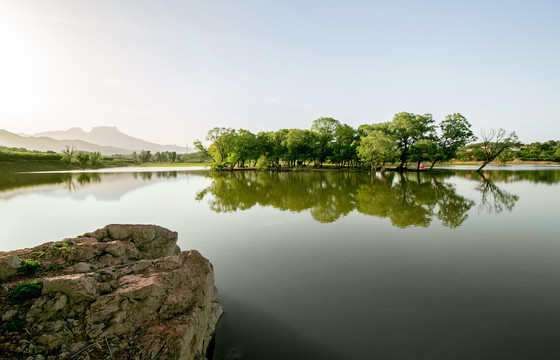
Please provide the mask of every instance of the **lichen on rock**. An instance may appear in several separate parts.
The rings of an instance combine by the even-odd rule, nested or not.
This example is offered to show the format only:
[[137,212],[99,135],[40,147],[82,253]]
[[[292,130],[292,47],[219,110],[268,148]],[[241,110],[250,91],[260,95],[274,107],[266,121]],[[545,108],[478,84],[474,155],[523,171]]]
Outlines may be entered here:
[[[0,334],[0,359],[91,359],[204,359],[219,319],[223,311],[216,299],[213,268],[210,262],[195,250],[181,252],[177,245],[177,233],[155,225],[119,225],[115,224],[75,238],[41,245],[34,248],[0,253],[0,315],[2,320]],[[41,286],[34,296],[13,302],[13,292],[24,284],[35,282]],[[34,273],[24,273],[18,270],[24,260],[33,260],[40,264]]]

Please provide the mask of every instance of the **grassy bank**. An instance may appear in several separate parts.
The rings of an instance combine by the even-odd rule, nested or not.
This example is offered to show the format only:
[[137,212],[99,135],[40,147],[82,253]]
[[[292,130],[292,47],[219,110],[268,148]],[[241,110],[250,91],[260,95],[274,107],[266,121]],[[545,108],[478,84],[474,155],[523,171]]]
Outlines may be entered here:
[[174,163],[153,163],[143,164],[140,166],[145,167],[197,167],[208,166],[212,165],[210,163],[194,162],[178,162]]

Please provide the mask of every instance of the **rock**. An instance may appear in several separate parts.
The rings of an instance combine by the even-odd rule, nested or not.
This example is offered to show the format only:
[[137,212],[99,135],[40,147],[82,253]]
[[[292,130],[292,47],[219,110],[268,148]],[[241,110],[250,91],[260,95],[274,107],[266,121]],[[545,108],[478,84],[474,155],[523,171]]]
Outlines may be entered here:
[[0,280],[4,280],[9,278],[17,274],[23,260],[17,256],[12,256],[8,254],[0,257]]
[[69,273],[86,273],[91,271],[91,269],[90,265],[84,262],[80,262],[76,264],[69,267],[66,271]]
[[[0,290],[0,307],[3,322],[9,322],[22,328],[8,332],[0,329],[0,358],[59,359],[205,359],[205,355],[223,311],[216,301],[213,268],[209,261],[196,251],[181,252],[177,245],[177,233],[155,225],[109,225],[102,229],[57,243],[48,243],[32,249],[20,250],[16,253],[0,253],[0,279],[13,279]],[[6,300],[9,291],[24,281],[40,280],[42,284],[41,297],[13,305]],[[40,261],[45,264],[33,278],[25,279],[18,272],[22,259],[33,259],[33,254],[40,255]]]
[[12,309],[11,310],[7,310],[2,316],[2,321],[4,322],[8,322],[14,318],[18,313],[18,310]]

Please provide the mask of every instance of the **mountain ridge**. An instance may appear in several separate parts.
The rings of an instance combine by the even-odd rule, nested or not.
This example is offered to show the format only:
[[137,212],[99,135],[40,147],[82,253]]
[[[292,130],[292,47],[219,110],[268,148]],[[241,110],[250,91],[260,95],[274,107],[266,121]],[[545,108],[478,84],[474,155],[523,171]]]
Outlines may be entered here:
[[80,140],[58,140],[47,137],[23,136],[0,129],[0,145],[5,147],[24,148],[30,150],[61,152],[67,146],[74,146],[77,151],[99,152],[103,155],[110,155],[121,154],[126,155],[130,154],[134,151],[126,149],[109,146],[104,146],[93,144]]
[[115,126],[99,126],[93,128],[88,132],[84,131],[81,127],[73,127],[67,130],[47,131],[34,134],[34,137],[46,136],[55,140],[79,140],[102,146],[108,146],[130,150],[129,153],[134,151],[149,150],[153,152],[162,152],[167,151],[171,152],[186,153],[186,148],[174,145],[162,145],[140,139],[126,134],[122,132]]

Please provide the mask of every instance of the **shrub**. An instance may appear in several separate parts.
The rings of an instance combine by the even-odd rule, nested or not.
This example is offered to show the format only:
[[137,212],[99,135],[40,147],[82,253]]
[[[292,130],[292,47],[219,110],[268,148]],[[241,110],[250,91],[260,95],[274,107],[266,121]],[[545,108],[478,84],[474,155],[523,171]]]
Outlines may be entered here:
[[269,170],[270,168],[270,161],[267,157],[263,156],[259,157],[256,164],[256,168],[259,170]]
[[52,251],[56,253],[58,253],[64,251],[69,251],[73,249],[73,244],[71,240],[69,239],[67,239],[62,241],[54,243],[51,246]]
[[20,266],[18,270],[22,273],[27,275],[35,273],[41,265],[39,261],[33,260],[26,260],[22,261]]
[[26,324],[26,322],[24,319],[18,318],[13,318],[9,323],[5,325],[5,330],[10,332],[11,331],[18,331],[16,332],[22,331]]
[[42,287],[42,283],[37,281],[31,282],[26,282],[19,285],[13,290],[8,294],[8,299],[15,303],[23,302],[29,300],[37,298],[41,295]]

